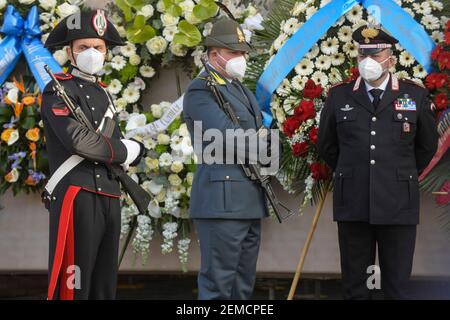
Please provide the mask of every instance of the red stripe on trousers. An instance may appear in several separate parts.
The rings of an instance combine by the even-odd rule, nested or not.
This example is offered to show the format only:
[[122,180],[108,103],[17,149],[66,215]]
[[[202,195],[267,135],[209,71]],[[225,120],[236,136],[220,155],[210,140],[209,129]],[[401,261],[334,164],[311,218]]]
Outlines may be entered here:
[[73,288],[68,288],[67,283],[68,277],[67,268],[74,265],[74,237],[73,214],[73,209],[74,201],[78,193],[82,188],[78,186],[70,186],[65,194],[61,210],[59,222],[56,248],[54,257],[48,292],[48,300],[52,300],[59,276],[60,284],[60,300],[74,300],[74,292]]

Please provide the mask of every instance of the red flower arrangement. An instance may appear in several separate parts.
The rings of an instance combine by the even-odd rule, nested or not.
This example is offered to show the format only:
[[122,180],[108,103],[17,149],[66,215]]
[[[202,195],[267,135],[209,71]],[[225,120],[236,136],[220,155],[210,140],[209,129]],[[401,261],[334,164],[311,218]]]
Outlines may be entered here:
[[449,106],[450,84],[450,53],[449,49],[450,39],[450,22],[448,22],[445,29],[444,41],[436,46],[431,55],[431,57],[436,67],[436,71],[428,75],[425,80],[425,86],[429,89],[432,96],[435,107],[438,112],[437,117],[439,117],[442,111],[446,110]]

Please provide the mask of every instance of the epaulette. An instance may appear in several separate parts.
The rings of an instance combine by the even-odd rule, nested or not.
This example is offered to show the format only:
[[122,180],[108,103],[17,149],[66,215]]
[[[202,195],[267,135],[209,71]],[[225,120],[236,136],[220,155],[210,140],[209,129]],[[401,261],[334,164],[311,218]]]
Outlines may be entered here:
[[342,82],[339,82],[331,86],[330,89],[336,87],[340,86],[341,85],[348,83],[344,81],[340,81]]
[[55,78],[62,81],[71,79],[74,77],[71,74],[67,73],[66,73],[60,72],[62,73],[57,73],[55,74]]
[[411,79],[402,78],[398,80],[411,84],[418,86],[425,89],[427,88],[421,83],[411,80]]

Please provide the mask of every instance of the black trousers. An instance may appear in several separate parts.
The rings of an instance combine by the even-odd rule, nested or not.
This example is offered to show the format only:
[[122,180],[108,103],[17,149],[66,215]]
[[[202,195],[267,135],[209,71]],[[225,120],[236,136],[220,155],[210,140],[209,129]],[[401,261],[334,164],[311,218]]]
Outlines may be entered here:
[[370,299],[373,290],[369,289],[367,282],[368,278],[373,275],[373,271],[367,271],[369,266],[375,265],[376,253],[376,249],[378,245],[379,264],[381,275],[381,288],[385,299],[409,299],[408,284],[412,269],[413,258],[415,246],[416,232],[416,225],[372,225],[368,223],[360,222],[338,222],[338,229],[344,299]]
[[[116,295],[118,264],[118,256],[121,221],[120,199],[80,190],[73,202],[73,260],[74,266],[69,269],[63,264],[60,269],[56,288],[52,299],[60,299],[60,288],[67,285],[61,279],[60,274],[65,272],[71,276],[70,283],[74,285],[72,298],[76,300],[91,299],[114,299]],[[60,195],[57,201],[52,203],[50,207],[50,239],[49,262],[49,283],[51,278],[55,256],[58,233],[62,232],[60,224],[61,210],[64,195]],[[68,249],[68,242],[66,242],[66,253]]]

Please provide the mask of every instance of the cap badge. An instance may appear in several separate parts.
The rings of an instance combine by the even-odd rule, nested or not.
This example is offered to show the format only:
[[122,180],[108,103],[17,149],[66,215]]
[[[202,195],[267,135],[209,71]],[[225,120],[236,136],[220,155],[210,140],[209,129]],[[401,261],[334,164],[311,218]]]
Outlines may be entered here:
[[101,37],[104,35],[107,28],[107,20],[106,18],[103,10],[97,10],[97,12],[94,16],[92,22],[94,28],[99,36]]
[[237,35],[240,43],[247,41],[245,39],[245,37],[242,31],[238,26],[237,29]]
[[361,35],[365,38],[364,42],[367,44],[370,43],[370,39],[372,39],[378,36],[379,32],[377,29],[371,28],[366,28],[362,30]]

